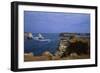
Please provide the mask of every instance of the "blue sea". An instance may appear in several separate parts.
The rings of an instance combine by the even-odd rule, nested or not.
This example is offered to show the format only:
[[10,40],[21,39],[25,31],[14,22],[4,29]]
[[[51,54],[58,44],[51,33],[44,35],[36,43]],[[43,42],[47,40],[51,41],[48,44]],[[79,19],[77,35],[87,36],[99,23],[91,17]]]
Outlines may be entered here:
[[[24,39],[24,52],[27,53],[31,52],[36,56],[37,55],[41,55],[43,52],[48,51],[53,54],[56,52],[59,44],[59,33],[41,33],[44,38],[46,39],[50,39],[50,41],[39,41],[32,39],[28,40],[30,39]],[[33,33],[33,37],[36,37],[38,34],[39,33]]]

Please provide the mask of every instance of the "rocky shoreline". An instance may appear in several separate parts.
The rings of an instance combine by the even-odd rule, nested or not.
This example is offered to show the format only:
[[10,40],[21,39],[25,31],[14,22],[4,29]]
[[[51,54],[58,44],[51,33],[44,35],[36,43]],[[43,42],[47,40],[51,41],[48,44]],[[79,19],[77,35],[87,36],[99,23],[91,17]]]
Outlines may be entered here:
[[[35,56],[31,53],[25,53],[24,56],[24,61],[28,62],[29,61],[38,61],[53,60],[63,60],[78,59],[85,59],[90,58],[90,41],[89,34],[87,33],[81,35],[86,35],[85,34],[89,36],[85,37],[87,36],[80,37],[76,35],[78,34],[75,33],[61,33],[59,36],[60,41],[59,42],[57,50],[58,51],[54,54],[50,53],[49,51],[45,51],[41,56]],[[82,34],[79,34],[80,35]]]

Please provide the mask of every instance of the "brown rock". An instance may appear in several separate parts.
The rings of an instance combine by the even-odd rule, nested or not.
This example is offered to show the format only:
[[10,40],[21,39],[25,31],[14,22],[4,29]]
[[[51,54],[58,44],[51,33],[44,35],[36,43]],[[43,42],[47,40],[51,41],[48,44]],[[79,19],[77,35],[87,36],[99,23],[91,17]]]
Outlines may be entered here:
[[47,60],[51,60],[53,55],[48,51],[46,51],[41,55],[43,56],[45,56],[49,59]]

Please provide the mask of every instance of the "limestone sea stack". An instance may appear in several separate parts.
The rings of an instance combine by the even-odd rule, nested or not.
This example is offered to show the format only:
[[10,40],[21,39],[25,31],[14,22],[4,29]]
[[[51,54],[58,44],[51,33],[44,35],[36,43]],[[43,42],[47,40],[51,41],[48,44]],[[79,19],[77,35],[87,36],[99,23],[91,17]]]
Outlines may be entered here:
[[33,36],[31,32],[25,32],[24,34],[24,38],[27,39],[33,39]]

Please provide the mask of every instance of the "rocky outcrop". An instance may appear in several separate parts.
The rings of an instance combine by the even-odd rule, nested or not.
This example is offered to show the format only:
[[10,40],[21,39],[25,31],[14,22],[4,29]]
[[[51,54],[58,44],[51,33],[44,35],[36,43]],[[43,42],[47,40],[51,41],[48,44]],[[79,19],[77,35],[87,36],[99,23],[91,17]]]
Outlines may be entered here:
[[25,56],[33,56],[35,55],[31,52],[29,53],[24,53]]
[[31,32],[25,32],[24,34],[24,38],[27,39],[33,39],[33,36]]
[[48,51],[46,51],[41,55],[47,57],[49,59],[47,60],[52,60],[53,55]]
[[58,50],[55,54],[56,56],[60,56],[61,57],[63,55],[67,48],[69,44],[69,34],[65,33],[61,33],[59,36],[60,40],[58,48]]
[[[71,56],[75,55],[75,56],[83,54],[89,54],[90,49],[89,51],[90,48],[89,45],[90,47],[89,42],[90,39],[87,37],[81,37],[81,38],[76,36],[76,33],[61,33],[60,36],[60,41],[59,45],[58,50],[55,54],[56,56],[59,55],[61,57],[67,56]],[[80,33],[80,35],[81,35],[81,34]],[[82,35],[83,35],[83,34],[82,33]],[[74,53],[74,54],[73,55],[73,53]]]
[[48,51],[44,51],[46,52],[43,52],[43,54],[39,56],[35,56],[31,53],[24,53],[24,61],[38,61],[51,60],[58,60],[60,58],[56,56],[54,56]]

